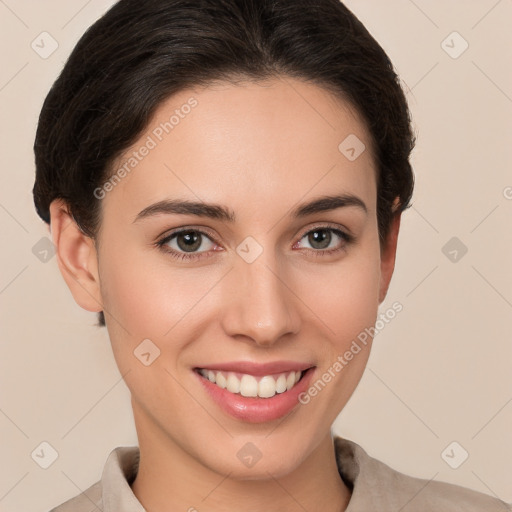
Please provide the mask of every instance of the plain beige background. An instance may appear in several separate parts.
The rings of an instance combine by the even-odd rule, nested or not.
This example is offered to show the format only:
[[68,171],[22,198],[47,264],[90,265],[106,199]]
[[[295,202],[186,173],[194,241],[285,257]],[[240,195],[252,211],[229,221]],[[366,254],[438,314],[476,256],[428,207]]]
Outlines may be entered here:
[[[512,502],[512,349],[510,327],[512,308],[512,67],[512,0],[351,0],[346,2],[390,55],[406,87],[418,140],[413,159],[416,178],[415,205],[404,214],[395,275],[383,311],[398,300],[404,308],[377,337],[367,370],[353,398],[333,426],[336,432],[361,444],[371,454],[399,470],[420,477],[458,483]],[[31,193],[34,176],[32,148],[38,114],[45,96],[78,38],[113,2],[106,0],[1,0],[0,5],[2,64],[0,71],[1,163],[0,221],[3,235],[0,286],[1,323],[0,422],[1,455],[0,502],[1,511],[44,512],[83,490],[99,479],[106,457],[115,446],[137,444],[128,393],[113,360],[105,329],[95,327],[95,315],[81,310],[73,300],[50,253],[41,260],[47,228],[34,212]],[[50,443],[59,456],[48,469],[42,469],[30,455],[44,442]],[[42,59],[41,37],[50,51],[51,41],[45,31],[59,44],[55,52]],[[39,41],[39,54],[31,47]]]

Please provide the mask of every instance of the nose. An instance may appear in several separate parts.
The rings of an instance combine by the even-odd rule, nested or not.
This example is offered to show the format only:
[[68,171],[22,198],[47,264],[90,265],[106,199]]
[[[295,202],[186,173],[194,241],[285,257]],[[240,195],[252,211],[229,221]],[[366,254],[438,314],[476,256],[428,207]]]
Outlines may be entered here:
[[299,314],[299,301],[292,291],[292,284],[286,274],[272,263],[269,258],[262,255],[255,261],[250,264],[240,259],[236,263],[223,287],[224,303],[227,307],[222,308],[222,317],[221,321],[224,331],[232,337],[249,339],[258,345],[268,347],[276,343],[279,339],[288,334],[296,334],[300,328],[301,318]]

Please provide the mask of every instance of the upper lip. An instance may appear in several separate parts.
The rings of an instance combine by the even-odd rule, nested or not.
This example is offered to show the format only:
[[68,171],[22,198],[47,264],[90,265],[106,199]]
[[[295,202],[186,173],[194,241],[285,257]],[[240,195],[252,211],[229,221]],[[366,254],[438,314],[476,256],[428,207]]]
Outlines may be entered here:
[[289,372],[294,371],[304,371],[314,366],[313,364],[293,361],[277,361],[265,363],[257,363],[246,361],[232,361],[234,362],[229,362],[214,364],[207,364],[203,366],[197,366],[197,368],[220,371],[234,372],[248,374],[256,376],[262,376]]

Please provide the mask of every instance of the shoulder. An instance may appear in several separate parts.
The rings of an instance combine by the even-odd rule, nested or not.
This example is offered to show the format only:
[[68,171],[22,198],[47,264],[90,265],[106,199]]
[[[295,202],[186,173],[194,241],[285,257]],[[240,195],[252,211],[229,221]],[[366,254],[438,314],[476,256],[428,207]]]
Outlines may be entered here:
[[108,456],[100,480],[78,495],[68,500],[49,512],[91,512],[91,510],[100,510],[104,512],[140,512],[144,510],[129,487],[137,474],[140,454],[138,446],[126,446],[113,449]]
[[100,480],[81,493],[81,494],[70,499],[53,509],[49,512],[89,512],[92,510],[103,510],[102,497],[102,485]]
[[460,486],[439,481],[417,478],[398,472],[382,462],[370,456],[357,444],[336,436],[334,440],[339,471],[341,476],[349,485],[353,487],[351,500],[347,512],[360,512],[368,510],[378,510],[382,512],[394,512],[398,510],[404,512],[512,512],[512,505],[508,504],[497,498]]

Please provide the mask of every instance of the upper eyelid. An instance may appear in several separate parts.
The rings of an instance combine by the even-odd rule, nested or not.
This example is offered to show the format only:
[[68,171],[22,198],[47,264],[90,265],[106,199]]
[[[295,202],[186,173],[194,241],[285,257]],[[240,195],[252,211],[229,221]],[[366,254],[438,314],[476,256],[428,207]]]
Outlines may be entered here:
[[192,232],[198,232],[207,235],[213,241],[217,243],[216,237],[213,233],[209,228],[196,226],[188,226],[184,227],[176,228],[164,234],[157,239],[161,242],[168,240],[181,233]]
[[329,229],[335,231],[340,231],[344,233],[348,236],[352,236],[351,231],[347,228],[338,224],[326,222],[320,223],[299,231],[301,238],[312,231],[316,229]]

